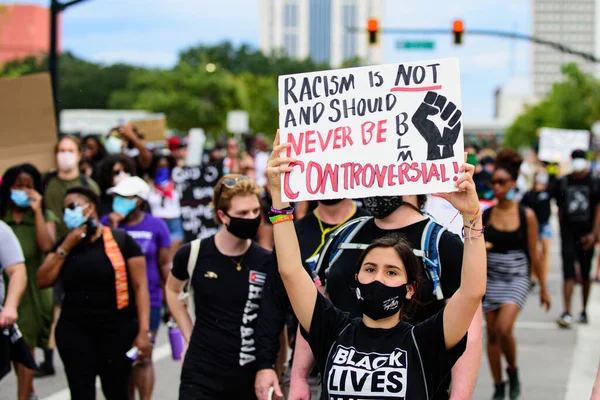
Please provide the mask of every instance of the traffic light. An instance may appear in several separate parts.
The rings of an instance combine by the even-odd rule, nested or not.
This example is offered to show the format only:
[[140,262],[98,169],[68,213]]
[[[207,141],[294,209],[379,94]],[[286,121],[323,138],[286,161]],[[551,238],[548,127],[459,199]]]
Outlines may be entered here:
[[464,23],[462,20],[458,19],[453,21],[452,25],[452,29],[454,37],[454,44],[458,45],[462,44],[462,38],[464,31]]
[[369,35],[369,45],[373,45],[377,44],[378,39],[379,23],[378,19],[372,18],[370,19],[369,19],[367,24],[367,28]]

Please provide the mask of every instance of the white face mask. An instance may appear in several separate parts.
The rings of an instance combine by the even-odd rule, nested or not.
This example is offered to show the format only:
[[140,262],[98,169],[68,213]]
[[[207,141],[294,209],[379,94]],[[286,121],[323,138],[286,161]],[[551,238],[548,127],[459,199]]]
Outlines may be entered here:
[[106,140],[104,144],[105,149],[106,149],[109,154],[120,154],[122,151],[122,140],[114,136],[109,136]]
[[535,178],[536,182],[542,185],[548,185],[549,181],[549,177],[547,173],[537,173]]
[[68,172],[72,170],[77,167],[77,154],[70,152],[58,152],[56,158],[57,156],[57,163],[59,170],[64,172]]
[[571,165],[573,172],[581,172],[585,171],[588,167],[588,161],[582,158],[576,158],[571,161]]

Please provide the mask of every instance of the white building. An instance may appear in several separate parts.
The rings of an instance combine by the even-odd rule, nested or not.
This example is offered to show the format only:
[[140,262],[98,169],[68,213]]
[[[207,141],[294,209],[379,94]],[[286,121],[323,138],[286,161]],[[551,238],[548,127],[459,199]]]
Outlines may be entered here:
[[[382,0],[262,0],[260,48],[267,55],[281,50],[290,57],[296,59],[305,59],[309,57],[316,62],[327,62],[333,67],[339,67],[344,61],[358,57],[367,64],[379,64],[383,61],[382,46],[382,37],[380,33],[378,44],[373,46],[368,45],[367,22],[369,18],[381,18],[383,9]],[[350,32],[345,28],[359,28],[360,32]]]
[[[533,0],[533,36],[562,44],[572,49],[592,54],[600,55],[600,41],[597,37],[600,33],[597,25],[600,20],[600,0]],[[557,51],[550,47],[541,45],[533,45],[533,89],[536,96],[541,97],[549,92],[554,82],[562,81],[561,66],[571,62],[576,62],[583,71],[591,73],[597,73],[595,64],[577,56]]]

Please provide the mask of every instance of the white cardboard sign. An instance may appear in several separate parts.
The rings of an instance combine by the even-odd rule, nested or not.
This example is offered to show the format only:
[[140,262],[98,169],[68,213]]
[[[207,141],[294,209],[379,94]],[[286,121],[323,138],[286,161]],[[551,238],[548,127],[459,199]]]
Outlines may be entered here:
[[540,128],[539,133],[539,145],[538,158],[543,161],[554,162],[568,162],[571,158],[571,153],[575,150],[579,149],[585,151],[589,150],[590,133],[585,130],[573,130],[549,128]]
[[464,161],[464,146],[459,68],[458,58],[433,60],[344,69],[279,76],[279,122],[281,143],[292,143],[287,155],[297,159],[292,172],[282,176],[282,195],[285,201],[295,201],[337,198],[357,198],[386,195],[421,194],[454,191],[454,182],[459,178],[459,167]]

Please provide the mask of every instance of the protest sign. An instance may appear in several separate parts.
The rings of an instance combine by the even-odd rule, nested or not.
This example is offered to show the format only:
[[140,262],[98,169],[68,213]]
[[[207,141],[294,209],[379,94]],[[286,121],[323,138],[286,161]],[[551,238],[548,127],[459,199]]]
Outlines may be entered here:
[[57,137],[51,86],[49,73],[41,73],[21,77],[0,79],[0,117],[3,143],[0,147],[0,175],[12,166],[27,162],[34,164],[41,172],[45,172],[55,167],[54,147],[57,141]]
[[281,142],[291,143],[286,155],[296,158],[292,172],[282,176],[282,194],[285,201],[315,200],[333,198],[358,198],[380,195],[422,194],[453,191],[460,167],[464,162],[464,148],[460,83],[458,58],[334,70],[283,76],[279,76],[279,121]]
[[213,235],[218,232],[218,227],[214,220],[214,213],[211,203],[214,192],[214,187],[223,174],[222,162],[216,164],[203,164],[202,166],[190,167],[178,167],[173,170],[173,179],[180,196],[183,229],[185,234],[185,241],[188,242],[197,238],[204,239]]
[[566,162],[570,160],[572,151],[579,149],[586,151],[589,149],[590,139],[590,133],[585,130],[573,130],[549,128],[540,128],[539,133],[539,145],[538,158],[543,161],[552,162]]
[[136,128],[138,132],[144,135],[144,140],[148,142],[160,141],[164,141],[166,137],[166,118],[159,118],[157,119],[153,119],[130,121],[132,127]]

